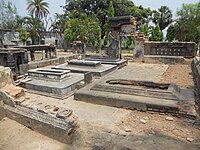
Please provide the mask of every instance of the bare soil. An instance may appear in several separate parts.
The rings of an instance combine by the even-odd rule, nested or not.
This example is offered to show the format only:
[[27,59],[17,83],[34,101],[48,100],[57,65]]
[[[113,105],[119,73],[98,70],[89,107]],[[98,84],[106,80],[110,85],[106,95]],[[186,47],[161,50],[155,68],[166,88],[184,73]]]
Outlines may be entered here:
[[193,78],[192,73],[191,67],[191,63],[187,64],[179,65],[181,64],[173,65],[169,65],[168,69],[167,70],[163,75],[160,81],[160,83],[174,83],[178,85],[183,88],[194,88]]
[[145,112],[133,111],[131,113],[124,117],[119,124],[118,124],[121,129],[128,130],[138,135],[139,134],[151,134],[159,136],[165,136],[173,138],[180,141],[189,142],[190,137],[192,139],[192,143],[196,144],[200,144],[200,126],[194,124],[195,122],[196,121],[184,118],[180,118],[162,113],[149,112],[143,113]]

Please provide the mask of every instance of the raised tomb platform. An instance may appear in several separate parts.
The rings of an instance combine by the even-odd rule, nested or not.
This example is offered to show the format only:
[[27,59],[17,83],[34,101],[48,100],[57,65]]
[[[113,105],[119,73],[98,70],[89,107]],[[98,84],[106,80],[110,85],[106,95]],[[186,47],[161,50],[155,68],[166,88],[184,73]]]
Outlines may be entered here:
[[[142,111],[154,111],[171,113],[175,114],[182,115],[193,118],[196,118],[195,103],[194,89],[183,89],[178,86],[174,84],[167,84],[157,83],[159,74],[153,71],[157,71],[145,65],[144,68],[149,68],[149,74],[145,73],[141,69],[130,72],[130,68],[127,69],[128,66],[109,75],[75,92],[74,99],[80,101],[97,104],[110,106],[122,108],[134,109]],[[131,70],[135,69],[133,65]],[[152,76],[150,80],[149,76]],[[153,81],[151,79],[155,79]]]
[[80,88],[84,86],[86,84],[91,82],[92,81],[92,77],[91,73],[86,72],[84,73],[73,73],[69,70],[48,69],[46,69],[38,68],[38,69],[29,70],[28,73],[28,78],[22,81],[23,86],[29,90],[27,91],[34,93],[49,96],[61,99],[63,99],[71,95],[75,90]]
[[60,65],[52,67],[52,69],[65,70],[71,70],[71,72],[82,73],[91,72],[93,76],[98,76],[100,77],[110,72],[114,71],[117,67],[117,65],[114,65],[102,64],[101,61],[96,61],[80,60],[69,60],[71,61],[67,61],[69,62],[61,65]]
[[127,65],[128,64],[128,60],[122,59],[109,59],[108,57],[94,56],[90,56],[89,58],[85,58],[86,61],[95,61],[93,62],[98,61],[102,63],[100,64],[115,65],[119,68],[121,68]]

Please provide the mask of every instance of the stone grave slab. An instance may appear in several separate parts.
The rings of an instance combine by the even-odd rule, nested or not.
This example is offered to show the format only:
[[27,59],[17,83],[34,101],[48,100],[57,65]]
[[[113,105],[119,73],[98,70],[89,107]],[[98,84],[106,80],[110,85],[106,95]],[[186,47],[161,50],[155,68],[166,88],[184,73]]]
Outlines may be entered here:
[[[97,81],[75,92],[74,99],[80,101],[116,107],[132,109],[136,109],[142,111],[156,111],[172,113],[187,116],[192,118],[196,117],[195,104],[195,100],[194,91],[191,89],[182,89],[178,86],[174,84],[165,84],[157,83],[159,80],[159,72],[155,73],[156,70],[160,70],[161,75],[163,70],[155,67],[151,69],[151,73],[147,73],[148,69],[146,64],[143,69],[140,65],[140,71],[135,70],[131,76],[130,72],[130,68],[125,67],[105,77],[104,77]],[[147,78],[141,70],[146,68],[146,73],[144,73],[150,77]],[[150,78],[152,73],[153,76],[152,79]],[[157,77],[154,76],[157,75]]]
[[89,74],[88,73],[82,74],[84,73],[73,73],[69,70],[48,69],[46,69],[36,68],[38,69],[29,70],[28,72],[28,76],[29,80],[26,80],[22,81],[22,82],[27,89],[31,92],[38,94],[49,96],[61,99],[63,99],[66,97],[72,95],[75,90],[80,88],[85,85],[85,84],[91,82],[89,81],[84,81],[87,80],[93,80],[87,76],[89,76]]
[[91,72],[93,76],[103,76],[108,73],[113,71],[118,67],[115,65],[109,65],[101,64],[101,62],[99,61],[95,61],[79,60],[70,60],[69,62],[64,64],[52,67],[52,69],[57,70],[57,69],[62,70],[71,70],[71,72],[76,72],[80,73]]

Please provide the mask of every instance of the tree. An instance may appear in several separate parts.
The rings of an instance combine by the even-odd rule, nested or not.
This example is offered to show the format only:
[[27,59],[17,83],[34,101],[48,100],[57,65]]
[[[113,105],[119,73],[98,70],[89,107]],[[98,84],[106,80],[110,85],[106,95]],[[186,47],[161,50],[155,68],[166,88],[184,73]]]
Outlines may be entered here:
[[[106,32],[104,40],[104,45],[106,46],[108,43],[109,38],[110,26],[108,20],[106,20],[105,27]],[[109,17],[113,17],[115,13],[115,10],[114,9],[112,0],[110,0],[109,7],[107,15]]]
[[57,33],[61,35],[63,34],[65,30],[68,26],[68,20],[69,18],[64,14],[60,14],[56,13],[55,15],[55,19],[51,25],[49,29],[53,32]]
[[39,19],[42,19],[49,14],[49,9],[48,11],[49,5],[49,4],[43,0],[27,0],[27,9],[30,14]]
[[0,3],[0,28],[3,29],[9,29],[13,30],[15,26],[15,18],[17,14],[17,10],[15,6],[9,1],[1,0]]
[[[65,40],[69,42],[78,41],[80,41],[84,43],[84,44],[89,43],[93,44],[96,48],[100,45],[101,39],[101,29],[97,20],[95,17],[86,17],[88,16],[84,13],[80,13],[76,11],[73,11],[73,12],[69,14],[68,26],[66,30],[65,31]],[[78,14],[80,15],[77,15]]]
[[134,6],[132,10],[132,14],[136,19],[136,24],[137,22],[136,27],[136,29],[139,30],[141,26],[142,27],[144,24],[148,24],[150,22],[152,14],[152,12],[150,8],[144,8],[140,5],[139,7],[135,7],[134,9]]
[[152,21],[156,24],[158,24],[160,28],[161,31],[165,29],[171,22],[172,24],[172,16],[173,18],[172,11],[166,6],[160,6],[162,7],[157,10],[159,11],[154,10],[153,13]]
[[[108,17],[108,12],[109,8],[110,0],[100,0],[96,1],[86,0],[66,0],[66,4],[64,8],[65,10],[66,15],[74,10],[76,10],[80,13],[85,13],[88,17],[95,14],[99,21],[101,29],[102,29],[101,37],[102,39],[105,37],[106,31],[105,25],[106,23],[106,14]],[[139,28],[142,24],[149,23],[152,12],[149,8],[147,9],[146,9],[141,6],[137,7],[133,2],[132,0],[115,0],[113,1],[112,1],[115,12],[115,16],[131,15],[135,17],[136,17],[137,23],[137,29],[139,29]]]
[[23,45],[25,45],[27,40],[29,37],[29,33],[23,28],[22,27],[19,33],[19,38],[21,42],[22,40]]
[[178,18],[175,25],[175,38],[180,41],[192,41],[198,43],[196,44],[200,44],[200,2],[199,2],[195,4],[183,4],[181,9],[178,10],[177,13]]
[[29,17],[30,16],[26,17],[25,16],[24,23],[24,27],[26,28],[26,32],[27,30],[30,34],[30,37],[32,41],[33,46],[34,45],[39,43],[42,37],[42,34],[44,30],[44,26],[43,22],[39,19],[34,17],[32,15]]
[[174,40],[175,38],[175,27],[172,23],[168,28],[167,30],[166,39],[166,40],[170,42]]
[[148,39],[149,35],[149,29],[148,24],[145,24],[141,26],[139,30],[139,31],[144,33],[145,37],[147,37]]
[[158,23],[155,27],[152,27],[150,39],[149,37],[150,42],[151,41],[162,41],[163,39],[163,34],[159,27]]

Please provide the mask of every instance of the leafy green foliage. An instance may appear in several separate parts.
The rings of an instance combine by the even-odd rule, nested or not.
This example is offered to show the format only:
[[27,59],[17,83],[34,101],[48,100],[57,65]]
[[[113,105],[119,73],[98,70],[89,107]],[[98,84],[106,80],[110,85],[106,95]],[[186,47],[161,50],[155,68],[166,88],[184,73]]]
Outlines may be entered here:
[[149,35],[149,31],[150,33],[149,29],[148,24],[145,24],[141,26],[139,30],[139,31],[144,33],[145,37],[147,37],[148,39]]
[[56,13],[55,15],[55,19],[51,25],[49,29],[53,32],[58,33],[61,35],[63,33],[64,33],[65,30],[68,26],[68,17],[64,14],[60,14]]
[[22,27],[19,33],[19,38],[21,42],[22,40],[22,42],[24,46],[26,42],[29,37],[29,33],[23,28]]
[[[108,20],[106,20],[105,26],[106,32],[104,40],[104,45],[106,46],[108,43],[109,38],[110,26]],[[111,0],[109,4],[109,7],[107,16],[109,17],[113,17],[115,13],[115,10],[114,9],[112,0]]]
[[154,26],[156,27],[152,27],[150,39],[149,37],[150,42],[151,41],[162,41],[163,39],[163,34],[159,27],[159,25]]
[[[76,10],[80,13],[84,13],[88,15],[87,16],[95,15],[98,19],[102,30],[101,36],[102,40],[105,36],[107,32],[106,18],[106,16],[108,16],[110,0],[93,0],[95,1],[87,0],[67,0],[66,3],[67,1],[65,8],[65,13],[68,14],[74,10]],[[131,15],[135,17],[136,17],[137,23],[137,28],[138,30],[140,26],[149,22],[151,18],[152,11],[148,8],[149,9],[146,9],[141,6],[137,7],[137,5],[136,7],[132,0],[115,0],[113,1],[112,1],[115,12],[114,11],[115,16]]]
[[154,9],[153,14],[152,20],[154,23],[159,25],[161,31],[165,29],[171,22],[172,24],[172,16],[173,18],[172,11],[166,6],[160,6],[162,7],[157,10],[159,11],[155,11]]
[[27,0],[27,9],[30,15],[33,15],[34,17],[42,19],[43,18],[49,13],[48,6],[49,8],[49,4],[43,0]]
[[32,41],[33,46],[34,45],[39,43],[41,38],[42,38],[42,34],[44,30],[44,26],[43,22],[39,19],[34,17],[35,16],[31,16],[29,17],[25,17],[24,20],[23,25],[26,29],[26,31],[30,32],[30,37]]
[[3,29],[14,29],[16,25],[15,22],[15,18],[17,14],[17,11],[15,6],[13,6],[13,5],[10,1],[2,0],[0,2],[0,28]]
[[69,42],[78,41],[80,41],[84,43],[90,43],[97,47],[100,45],[101,39],[100,34],[101,36],[101,29],[96,19],[91,17],[92,18],[87,17],[87,15],[83,13],[78,16],[77,15],[78,12],[77,11],[73,11],[69,16],[70,16],[68,23],[68,27],[65,31],[65,40]]
[[168,28],[167,31],[166,40],[170,42],[174,40],[175,38],[175,27],[172,23]]
[[181,9],[178,10],[177,13],[178,18],[176,23],[175,26],[175,38],[180,41],[193,41],[197,43],[198,44],[200,44],[200,2],[199,2],[195,4],[183,4]]

